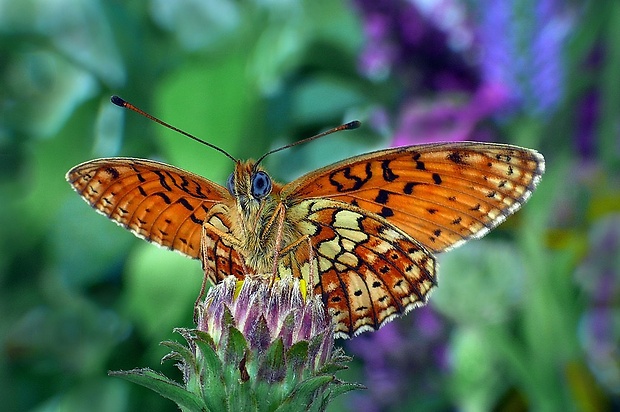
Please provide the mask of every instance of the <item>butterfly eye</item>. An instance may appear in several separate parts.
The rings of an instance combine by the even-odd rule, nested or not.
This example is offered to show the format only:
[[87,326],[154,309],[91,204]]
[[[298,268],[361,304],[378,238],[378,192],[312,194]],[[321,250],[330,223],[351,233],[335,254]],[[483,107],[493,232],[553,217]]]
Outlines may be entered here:
[[234,177],[234,173],[231,173],[228,178],[227,181],[227,188],[231,194],[231,195],[235,196]]
[[272,187],[272,183],[270,178],[266,173],[262,171],[257,171],[252,177],[252,186],[251,190],[252,192],[252,196],[258,199],[262,198],[268,195],[271,191]]

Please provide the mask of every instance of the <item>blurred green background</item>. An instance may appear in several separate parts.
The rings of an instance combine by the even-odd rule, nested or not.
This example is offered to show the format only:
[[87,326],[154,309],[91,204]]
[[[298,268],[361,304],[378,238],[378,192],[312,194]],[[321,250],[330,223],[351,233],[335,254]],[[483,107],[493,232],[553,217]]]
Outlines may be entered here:
[[0,407],[4,411],[174,411],[176,405],[147,390],[105,374],[109,370],[149,367],[180,378],[172,363],[158,363],[166,351],[157,342],[175,338],[172,327],[192,327],[192,306],[201,282],[200,264],[141,241],[91,210],[63,180],[69,167],[97,157],[121,155],[161,160],[223,183],[233,167],[225,156],[108,102],[114,93],[170,123],[219,146],[239,158],[252,157],[348,120],[361,119],[363,127],[278,153],[265,161],[272,175],[282,182],[350,155],[398,144],[470,139],[506,142],[534,148],[546,155],[548,171],[528,205],[489,236],[441,256],[440,286],[429,304],[380,330],[340,344],[356,358],[342,379],[364,383],[369,389],[339,397],[329,408],[333,411],[482,410],[602,411],[620,408],[620,1],[523,0],[297,1],[180,0],[176,1],[0,0]]

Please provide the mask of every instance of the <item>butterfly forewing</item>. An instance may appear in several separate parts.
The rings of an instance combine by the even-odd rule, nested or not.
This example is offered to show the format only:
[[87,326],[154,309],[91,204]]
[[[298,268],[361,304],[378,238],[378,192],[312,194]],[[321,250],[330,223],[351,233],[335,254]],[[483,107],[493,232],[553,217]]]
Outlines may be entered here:
[[227,200],[231,201],[230,196],[224,188],[201,177],[171,166],[153,161],[130,158],[108,158],[86,162],[71,169],[67,174],[67,179],[76,191],[96,210],[132,232],[141,238],[180,252],[193,258],[199,257],[202,226],[204,219],[213,204]]
[[527,200],[544,171],[544,159],[536,151],[508,145],[470,142],[420,145],[384,150],[352,158],[311,173],[286,186],[282,191],[292,199],[327,198],[353,205],[384,218],[408,234],[433,252],[440,252],[456,246],[469,239],[481,237],[515,211]]

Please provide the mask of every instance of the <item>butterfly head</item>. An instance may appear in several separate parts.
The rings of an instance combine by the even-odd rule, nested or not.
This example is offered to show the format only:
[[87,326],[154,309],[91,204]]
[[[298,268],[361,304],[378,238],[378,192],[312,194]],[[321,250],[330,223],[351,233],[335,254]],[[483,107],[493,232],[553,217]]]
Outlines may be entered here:
[[232,172],[227,181],[227,188],[231,195],[237,199],[242,209],[248,208],[252,205],[258,205],[264,202],[272,192],[274,184],[269,174],[252,161],[242,162],[237,161],[234,172]]

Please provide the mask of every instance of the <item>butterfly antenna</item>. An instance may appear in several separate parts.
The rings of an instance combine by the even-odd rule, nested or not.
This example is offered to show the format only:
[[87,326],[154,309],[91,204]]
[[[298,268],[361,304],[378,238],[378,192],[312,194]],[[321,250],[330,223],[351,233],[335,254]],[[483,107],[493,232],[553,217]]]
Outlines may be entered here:
[[262,156],[256,161],[255,166],[259,164],[265,157],[274,153],[290,148],[294,146],[312,141],[333,133],[340,131],[347,130],[352,130],[357,128],[361,125],[360,121],[355,120],[341,125],[312,136],[278,148],[272,150],[266,153]]
[[222,153],[235,162],[238,161],[234,157],[224,150],[191,134],[186,132],[163,121],[144,111],[130,103],[119,97],[115,95],[111,97],[111,102],[116,105],[125,108],[129,109],[142,115],[151,120],[179,133],[183,134],[187,137],[214,149]]

